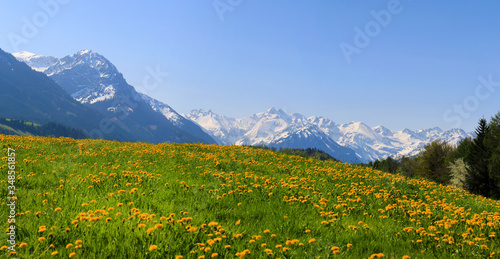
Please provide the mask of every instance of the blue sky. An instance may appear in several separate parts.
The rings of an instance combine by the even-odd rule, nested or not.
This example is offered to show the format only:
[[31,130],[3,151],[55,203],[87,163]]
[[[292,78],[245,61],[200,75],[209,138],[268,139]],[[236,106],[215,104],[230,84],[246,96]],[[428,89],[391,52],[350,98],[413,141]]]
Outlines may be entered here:
[[[275,107],[290,113],[297,112],[309,116],[325,116],[339,123],[362,121],[371,126],[383,125],[394,130],[428,128],[438,126],[444,129],[459,127],[469,131],[473,130],[482,116],[489,118],[500,110],[500,2],[491,0],[476,2],[447,2],[408,0],[361,1],[245,0],[189,1],[112,1],[41,0],[37,1],[1,1],[0,47],[9,53],[24,50],[38,54],[60,57],[85,49],[97,51],[115,64],[130,84],[145,93],[170,105],[180,113],[188,113],[193,109],[210,109],[214,112],[232,117],[243,117]],[[155,85],[143,85],[151,70],[157,70],[166,75]],[[27,23],[33,24],[35,31],[26,30]]]

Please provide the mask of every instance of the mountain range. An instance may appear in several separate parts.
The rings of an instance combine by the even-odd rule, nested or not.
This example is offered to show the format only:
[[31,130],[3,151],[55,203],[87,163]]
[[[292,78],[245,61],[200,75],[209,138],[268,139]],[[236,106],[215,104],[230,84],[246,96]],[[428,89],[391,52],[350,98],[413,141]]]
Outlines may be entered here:
[[322,150],[341,161],[353,163],[364,163],[393,156],[414,156],[427,144],[435,140],[443,140],[455,146],[463,139],[473,135],[460,129],[453,129],[444,131],[439,128],[423,129],[415,131],[407,129],[399,131],[393,131],[381,126],[371,127],[361,122],[352,122],[340,125],[325,117],[306,117],[298,113],[288,114],[280,109],[271,108],[265,112],[255,114],[245,118],[235,119],[216,114],[211,111],[195,110],[185,116],[194,121],[210,133],[219,144],[254,145],[266,145],[272,147],[288,147],[293,148],[314,147]]
[[[111,62],[101,55],[91,50],[82,50],[75,54],[60,58],[37,55],[27,52],[13,53],[17,60],[8,54],[0,56],[0,66],[6,74],[11,65],[23,67],[23,72],[35,78],[42,78],[40,82],[50,82],[51,91],[39,86],[37,90],[29,85],[31,93],[36,95],[36,91],[50,92],[54,90],[53,95],[65,97],[60,107],[56,107],[60,101],[52,101],[53,109],[72,114],[77,114],[63,103],[69,102],[90,114],[67,115],[55,122],[72,122],[68,126],[85,129],[99,129],[108,138],[158,143],[163,142],[197,142],[226,145],[264,145],[277,148],[317,148],[342,161],[352,163],[367,162],[392,156],[411,156],[417,154],[426,144],[439,139],[455,145],[464,138],[473,136],[460,129],[442,130],[438,128],[424,129],[413,131],[408,129],[393,131],[382,126],[371,127],[361,122],[354,122],[339,124],[325,117],[306,117],[298,113],[288,114],[280,109],[272,108],[245,118],[236,119],[216,114],[209,110],[194,110],[185,115],[179,114],[170,106],[138,91],[126,82],[123,76]],[[6,113],[16,119],[33,120],[37,117],[44,117],[34,108],[23,117],[20,113]],[[15,89],[17,85],[11,83],[7,87]],[[32,71],[25,64],[19,65],[19,60],[30,66]],[[111,124],[114,129],[109,133],[109,129]],[[7,117],[2,111],[0,115]]]

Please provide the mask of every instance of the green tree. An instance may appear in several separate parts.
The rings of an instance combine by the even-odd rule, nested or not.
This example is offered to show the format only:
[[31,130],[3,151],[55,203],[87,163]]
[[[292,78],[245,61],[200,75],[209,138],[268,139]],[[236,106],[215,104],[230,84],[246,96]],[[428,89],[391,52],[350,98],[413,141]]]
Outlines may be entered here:
[[488,124],[489,132],[485,139],[485,143],[486,147],[491,151],[491,155],[488,161],[488,165],[489,177],[491,181],[491,192],[490,194],[492,198],[500,199],[500,112],[493,116]]
[[421,176],[434,181],[441,184],[445,185],[449,184],[449,183],[452,178],[451,172],[449,166],[449,155],[453,152],[453,147],[447,143],[442,141],[434,141],[424,146],[424,150],[420,153],[418,157],[419,165],[417,175]]
[[400,174],[411,178],[415,176],[417,169],[418,165],[416,159],[403,156],[400,161],[400,165],[398,169],[398,173]]
[[476,130],[476,136],[471,145],[470,150],[466,158],[466,163],[468,164],[465,182],[465,187],[469,192],[487,197],[490,197],[491,187],[491,180],[489,173],[488,163],[491,156],[491,153],[486,144],[486,139],[489,132],[489,127],[485,118],[479,120],[479,124]]

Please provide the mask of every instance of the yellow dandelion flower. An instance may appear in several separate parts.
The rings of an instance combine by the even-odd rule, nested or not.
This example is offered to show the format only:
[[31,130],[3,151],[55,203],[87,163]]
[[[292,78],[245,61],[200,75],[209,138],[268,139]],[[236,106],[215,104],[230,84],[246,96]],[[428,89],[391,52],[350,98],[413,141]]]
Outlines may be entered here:
[[55,208],[54,211],[57,212],[63,210],[59,207],[57,208]]
[[24,242],[20,244],[19,247],[20,248],[26,247],[27,245],[27,243],[24,243]]
[[308,243],[312,243],[317,241],[315,240],[317,239],[313,238],[309,240]]
[[69,258],[71,258],[77,255],[75,254],[77,253],[73,252],[69,254]]
[[157,245],[151,245],[148,250],[151,251],[156,250],[158,248]]
[[239,225],[241,222],[241,220],[238,220],[235,224],[235,225]]
[[40,233],[46,231],[46,226],[40,226],[38,232]]
[[214,253],[210,256],[213,258],[217,257],[218,255],[218,253]]
[[38,240],[40,242],[44,242],[46,240],[45,237],[39,237]]
[[217,226],[219,224],[216,222],[211,222],[209,223],[208,224],[209,227]]
[[53,256],[58,254],[58,251],[55,251],[50,254]]
[[66,245],[66,249],[68,249],[74,246],[72,243],[70,243]]

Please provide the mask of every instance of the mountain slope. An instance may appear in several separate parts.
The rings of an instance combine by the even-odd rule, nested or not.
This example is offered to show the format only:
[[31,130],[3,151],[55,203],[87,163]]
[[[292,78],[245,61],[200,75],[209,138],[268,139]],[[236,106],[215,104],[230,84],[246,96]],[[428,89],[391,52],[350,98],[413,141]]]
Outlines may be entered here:
[[[15,119],[29,121],[40,124],[44,124],[50,122],[54,122],[78,129],[83,129],[92,134],[92,131],[100,128],[100,120],[105,118],[102,114],[77,102],[58,85],[44,74],[33,70],[25,64],[17,60],[16,58],[0,49],[0,116]],[[134,137],[121,129],[117,129],[113,134],[103,134],[103,138],[112,139],[118,138],[133,141]]]
[[204,143],[216,143],[214,139],[203,128],[192,121],[187,119],[178,113],[168,105],[162,102],[141,93],[139,94],[143,101],[149,104],[152,109],[156,112],[160,114],[173,123],[173,125],[199,139]]
[[[101,55],[91,50],[82,50],[75,54],[58,59],[51,65],[42,71],[57,83],[77,101],[104,114],[108,120],[126,129],[140,141],[156,143],[163,142],[190,142],[215,143],[212,137],[195,124],[186,122],[180,125],[173,121],[160,111],[152,107],[160,105],[158,101],[149,100],[135,91],[134,87],[128,84],[123,76],[111,62]],[[42,64],[32,61],[34,55],[19,53],[15,53],[17,58],[33,65],[35,69],[41,70],[46,64]]]

